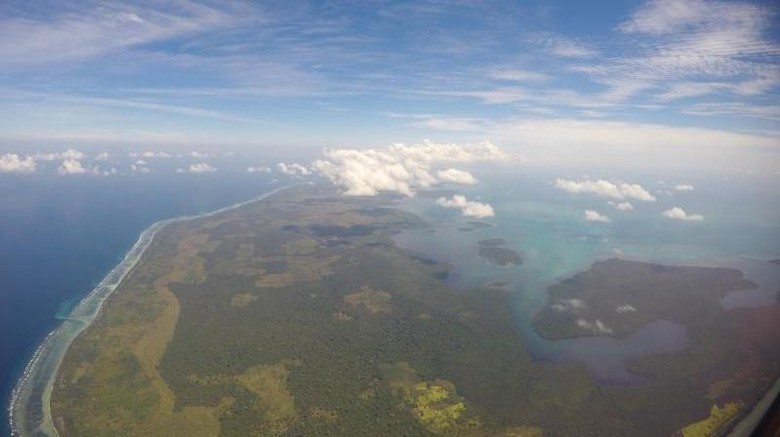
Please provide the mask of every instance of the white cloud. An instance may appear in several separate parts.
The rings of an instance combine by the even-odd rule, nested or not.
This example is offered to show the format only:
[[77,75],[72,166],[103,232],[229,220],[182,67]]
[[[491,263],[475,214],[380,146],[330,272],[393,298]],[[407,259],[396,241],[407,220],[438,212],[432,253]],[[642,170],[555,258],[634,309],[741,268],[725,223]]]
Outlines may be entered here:
[[757,5],[698,0],[652,0],[643,4],[633,15],[631,19],[619,25],[619,29],[627,33],[644,33],[656,35],[677,34],[698,29],[716,27],[747,27],[752,28],[766,23],[769,18],[765,9]]
[[447,179],[451,182],[458,180],[462,183],[469,180],[466,172],[455,169],[448,169],[436,174],[432,168],[435,164],[447,162],[469,162],[507,159],[507,156],[491,143],[485,142],[474,144],[445,144],[435,143],[426,140],[421,144],[409,145],[399,144],[379,149],[330,149],[325,151],[325,159],[316,161],[313,165],[314,169],[344,190],[346,195],[363,196],[373,196],[383,191],[400,193],[412,197],[417,189],[430,187]]
[[19,155],[12,153],[0,155],[0,173],[31,173],[36,171],[36,163],[34,159],[29,156],[22,158]]
[[[136,173],[147,174],[151,172],[149,168],[145,166],[141,165],[132,164],[131,167],[131,171],[132,173]],[[181,169],[177,169],[177,172],[181,172],[178,170],[180,170],[184,171]]]
[[438,178],[442,182],[447,182],[456,184],[467,185],[472,185],[477,183],[477,179],[472,175],[468,172],[452,168],[450,168],[445,170],[441,170],[436,173]]
[[660,102],[728,91],[739,96],[764,93],[780,84],[780,78],[773,64],[778,52],[777,44],[768,36],[775,13],[770,7],[748,2],[737,2],[694,0],[653,0],[644,3],[627,21],[618,26],[619,30],[636,38],[645,38],[646,49],[637,56],[622,58],[600,68],[602,77],[620,77],[629,74],[666,91],[655,94]]
[[562,299],[555,303],[556,304],[551,305],[551,309],[557,312],[568,313],[575,313],[583,310],[587,308],[587,304],[583,300],[574,298],[576,299]]
[[148,159],[151,158],[168,158],[172,157],[172,155],[166,152],[158,151],[160,152],[152,151],[145,151],[140,154],[140,157]]
[[643,201],[654,201],[657,199],[640,185],[636,184],[621,183],[617,184],[601,179],[595,181],[587,180],[576,181],[561,178],[557,178],[554,185],[557,188],[573,194],[585,193],[622,200],[627,198],[631,198]]
[[75,160],[79,161],[84,159],[88,156],[86,154],[80,151],[75,149],[70,148],[62,152],[39,153],[33,154],[33,158],[38,161],[44,161],[67,160]]
[[311,171],[303,165],[296,163],[287,164],[282,162],[277,164],[277,168],[280,172],[288,175],[297,176],[306,176],[311,174]]
[[586,221],[593,222],[609,223],[611,221],[609,217],[598,212],[593,210],[585,210],[584,215]]
[[552,55],[564,58],[590,58],[597,54],[596,50],[585,44],[576,40],[570,39],[558,34],[543,32],[534,35],[530,37],[530,41],[545,48]]
[[517,69],[506,69],[502,70],[489,71],[488,76],[493,79],[501,81],[514,82],[544,82],[550,80],[551,77],[537,72]]
[[272,171],[270,167],[266,166],[259,166],[255,167],[247,167],[247,172],[252,173],[268,173]]
[[693,185],[689,184],[677,184],[679,185],[675,185],[674,188],[677,191],[691,191],[695,190],[695,187]]
[[581,318],[576,321],[578,327],[596,334],[602,335],[603,334],[609,335],[613,333],[613,330],[599,320],[595,320],[594,322],[590,322]]
[[679,207],[674,207],[670,209],[663,212],[662,215],[668,218],[672,219],[690,221],[700,221],[704,220],[704,216],[697,214],[689,214],[683,209]]
[[446,208],[460,209],[463,216],[481,218],[493,217],[495,215],[494,210],[491,205],[475,201],[468,201],[464,195],[454,195],[450,200],[442,196],[436,200],[436,204]]
[[596,51],[586,45],[571,40],[563,39],[558,39],[552,43],[550,50],[552,54],[566,58],[588,58],[597,55]]
[[83,174],[87,172],[79,160],[75,159],[69,158],[64,160],[57,170],[58,174],[63,175],[68,175]]
[[[462,129],[458,124],[450,125],[446,117],[429,116],[418,120],[429,128],[461,132],[466,131],[473,135],[490,138],[503,145],[521,150],[528,160],[538,162],[542,161],[570,165],[609,165],[683,167],[689,168],[702,167],[732,168],[735,162],[751,162],[753,166],[759,166],[774,171],[774,151],[780,143],[780,135],[776,132],[767,130],[746,132],[711,128],[674,126],[646,123],[587,119],[561,118],[514,118],[495,119],[487,118],[471,119],[468,128]],[[779,109],[776,118],[780,120]],[[564,106],[574,105],[570,102]]]
[[615,308],[615,312],[616,312],[620,314],[631,312],[636,312],[637,310],[635,307],[629,304],[623,304],[625,305],[620,305]]
[[618,203],[610,202],[610,205],[614,206],[616,210],[625,211],[631,211],[635,209],[633,205],[629,202],[620,202]]
[[192,164],[188,167],[187,171],[191,173],[204,173],[215,172],[217,169],[205,162],[198,163]]
[[152,7],[129,4],[115,4],[85,9],[76,13],[70,8],[51,8],[61,13],[43,19],[36,19],[31,16],[3,19],[0,25],[0,58],[5,65],[35,65],[67,60],[82,60],[144,44],[196,32],[201,32],[228,24],[233,18],[228,14],[205,5],[188,2],[176,2],[163,7]]
[[109,159],[109,154],[106,152],[102,152],[95,156],[94,160],[97,161],[105,161]]

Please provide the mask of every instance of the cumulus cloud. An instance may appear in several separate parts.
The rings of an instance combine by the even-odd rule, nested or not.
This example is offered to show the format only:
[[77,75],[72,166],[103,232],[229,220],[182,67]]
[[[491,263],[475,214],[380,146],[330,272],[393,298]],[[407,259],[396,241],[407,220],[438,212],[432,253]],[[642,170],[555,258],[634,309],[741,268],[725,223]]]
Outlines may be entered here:
[[614,183],[600,179],[595,181],[589,180],[582,180],[578,181],[561,178],[557,178],[554,185],[554,187],[573,194],[594,194],[599,196],[622,200],[631,198],[642,201],[655,201],[656,199],[651,193],[638,184],[620,183]]
[[303,176],[310,175],[311,171],[303,165],[296,163],[287,164],[282,162],[277,164],[277,169],[281,172],[288,175],[297,176]]
[[495,215],[493,207],[491,205],[475,201],[468,201],[464,195],[455,195],[450,199],[439,197],[435,203],[445,208],[460,209],[463,216],[481,218],[493,217]]
[[674,207],[665,211],[661,214],[668,218],[672,219],[688,221],[700,221],[704,220],[704,216],[697,214],[689,214],[683,209],[679,207]]
[[408,145],[400,144],[378,149],[330,149],[325,151],[325,159],[316,161],[313,165],[315,170],[326,177],[333,183],[344,190],[344,194],[358,196],[374,196],[381,191],[392,192],[413,196],[418,188],[426,188],[441,182],[460,183],[473,183],[474,178],[466,172],[452,168],[438,172],[434,171],[434,165],[440,163],[458,163],[507,159],[506,155],[490,142],[483,142],[475,144],[440,144],[425,140],[422,144]]
[[106,152],[102,152],[95,156],[94,160],[97,161],[105,161],[109,159],[109,154]]
[[22,158],[19,155],[10,153],[6,154],[0,155],[0,173],[31,173],[36,171],[36,163],[34,159],[29,156]]
[[[169,158],[174,156],[166,152],[158,151],[145,151],[143,152],[131,152],[128,156],[132,158],[143,158],[147,159],[158,158]],[[200,155],[196,157],[201,157]]]
[[615,312],[621,314],[631,312],[636,312],[637,310],[636,308],[629,304],[623,304],[625,305],[620,305],[615,308]]
[[689,184],[677,184],[679,185],[675,185],[674,188],[677,191],[691,191],[695,190],[695,187],[693,185]]
[[551,305],[551,309],[557,312],[566,313],[574,313],[578,312],[587,308],[587,304],[583,300],[579,299],[562,299]]
[[76,149],[70,148],[63,152],[41,153],[37,153],[33,155],[33,158],[38,161],[74,160],[78,161],[82,160],[88,156],[86,154]]
[[604,335],[609,335],[613,333],[612,329],[599,320],[596,320],[592,322],[582,319],[578,319],[576,322],[578,327],[584,330],[589,331],[595,334]]
[[452,168],[447,169],[438,171],[436,174],[438,178],[441,182],[446,182],[464,185],[472,185],[477,183],[477,179],[472,175],[469,172]]
[[629,202],[618,202],[620,203],[613,202],[609,202],[609,205],[614,207],[616,209],[622,211],[631,211],[635,209],[633,205]]
[[594,210],[585,210],[584,215],[586,221],[593,222],[609,223],[611,221],[609,217],[598,212]]
[[[147,167],[143,165],[132,164],[131,167],[131,172],[135,173],[139,173],[146,174],[150,173],[150,169]],[[177,169],[177,172],[183,172],[183,169]]]
[[[215,172],[217,169],[205,162],[191,164],[186,171],[192,173],[204,173]],[[183,170],[182,168],[178,170]]]
[[58,174],[63,175],[68,175],[83,174],[87,172],[79,160],[75,159],[69,158],[64,160],[57,170]]
[[271,172],[271,168],[267,166],[258,166],[256,167],[249,167],[247,168],[247,172],[252,173],[267,173]]

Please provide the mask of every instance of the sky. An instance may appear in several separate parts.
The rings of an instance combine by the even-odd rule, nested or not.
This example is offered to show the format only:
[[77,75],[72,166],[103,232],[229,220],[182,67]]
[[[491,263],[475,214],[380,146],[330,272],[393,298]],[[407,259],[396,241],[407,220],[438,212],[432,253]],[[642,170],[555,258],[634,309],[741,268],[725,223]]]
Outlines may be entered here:
[[[73,148],[108,151],[119,149],[221,152],[274,149],[319,152],[326,148],[366,148],[433,141],[477,144],[487,141],[528,162],[638,166],[693,166],[741,171],[777,172],[780,167],[780,8],[776,1],[630,0],[565,1],[561,0],[267,1],[140,1],[134,2],[6,0],[0,4],[0,152],[17,154],[20,162],[35,153]],[[206,167],[181,169],[208,172]]]

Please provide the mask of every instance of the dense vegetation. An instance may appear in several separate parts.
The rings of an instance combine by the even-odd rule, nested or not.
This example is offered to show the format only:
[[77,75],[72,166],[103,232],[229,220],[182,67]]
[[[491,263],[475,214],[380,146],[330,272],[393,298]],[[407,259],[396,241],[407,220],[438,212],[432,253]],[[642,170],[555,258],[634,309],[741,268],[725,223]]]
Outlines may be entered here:
[[507,243],[505,240],[500,238],[493,238],[484,240],[478,242],[479,250],[479,256],[493,263],[505,267],[522,265],[522,259],[519,254],[512,250],[504,247],[499,247]]
[[[682,357],[637,362],[635,371],[657,376],[658,382],[640,387],[598,386],[580,364],[537,363],[530,359],[514,326],[505,291],[493,286],[455,293],[444,282],[449,266],[397,249],[390,236],[401,229],[426,225],[413,216],[387,207],[388,200],[349,200],[309,187],[296,189],[224,214],[171,225],[161,232],[134,271],[125,280],[94,324],[71,345],[59,373],[51,407],[62,435],[486,435],[529,436],[548,435],[667,435],[708,417],[712,404],[729,402],[748,383],[736,375],[733,382],[722,382],[714,396],[706,392],[708,381],[719,375],[693,376],[689,383],[672,372],[674,365],[689,378],[691,370]],[[761,375],[777,375],[777,369],[761,366]],[[755,362],[766,363],[764,353]]]
[[696,335],[704,322],[709,319],[722,317],[726,313],[719,301],[728,291],[755,288],[755,284],[745,279],[743,273],[736,269],[672,266],[612,259],[595,263],[588,271],[580,273],[550,288],[550,303],[535,317],[534,327],[544,337],[554,339],[603,334],[578,325],[579,320],[600,321],[617,336],[625,337],[652,321],[660,319],[672,320],[684,324]]

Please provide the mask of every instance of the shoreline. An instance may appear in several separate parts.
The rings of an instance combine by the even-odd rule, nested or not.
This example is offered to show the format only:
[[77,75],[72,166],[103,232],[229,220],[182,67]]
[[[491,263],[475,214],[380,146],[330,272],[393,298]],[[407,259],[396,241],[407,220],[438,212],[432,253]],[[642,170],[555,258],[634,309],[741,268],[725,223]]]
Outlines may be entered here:
[[236,209],[267,198],[287,189],[300,185],[300,183],[277,188],[252,199],[205,213],[166,219],[155,222],[141,232],[138,238],[119,263],[73,308],[68,316],[53,330],[47,335],[32,355],[12,390],[8,410],[9,427],[13,436],[40,434],[51,436],[59,436],[51,416],[50,400],[59,366],[72,342],[85,330],[90,326],[101,310],[106,300],[121,284],[128,273],[130,273],[154,240],[155,235],[166,226],[172,223],[208,217]]

